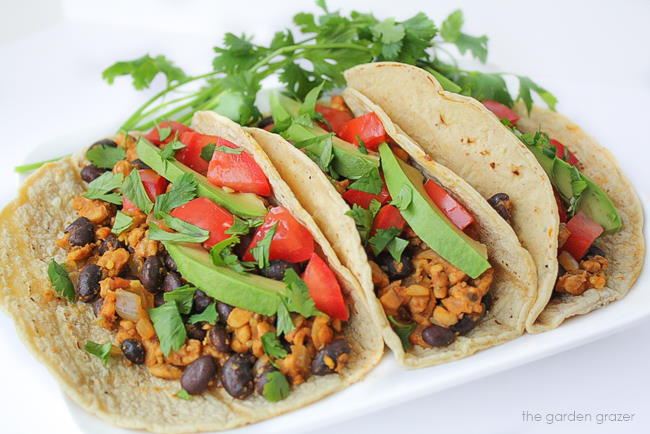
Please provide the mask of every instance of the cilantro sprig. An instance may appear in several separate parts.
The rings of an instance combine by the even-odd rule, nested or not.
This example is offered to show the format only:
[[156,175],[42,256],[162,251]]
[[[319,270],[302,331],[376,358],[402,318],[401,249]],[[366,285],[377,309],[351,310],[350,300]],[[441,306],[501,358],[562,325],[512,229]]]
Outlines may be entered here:
[[47,268],[47,273],[51,283],[54,288],[59,295],[71,301],[75,301],[75,289],[69,277],[68,272],[64,266],[64,265],[58,263],[56,260],[52,259]]

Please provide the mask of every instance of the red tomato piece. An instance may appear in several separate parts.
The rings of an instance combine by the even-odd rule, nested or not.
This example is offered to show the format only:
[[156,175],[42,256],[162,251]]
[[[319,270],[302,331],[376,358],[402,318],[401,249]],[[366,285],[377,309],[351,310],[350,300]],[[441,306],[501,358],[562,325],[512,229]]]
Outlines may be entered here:
[[499,119],[505,119],[509,121],[512,125],[516,125],[517,121],[519,120],[519,116],[511,109],[507,106],[501,103],[491,100],[483,100],[482,102],[485,107],[489,110],[493,112]]
[[554,189],[554,194],[556,201],[558,209],[559,218],[560,222],[565,223],[567,222],[568,218],[566,209],[560,197],[556,191]]
[[257,246],[274,224],[277,223],[276,230],[270,245],[269,252],[269,260],[279,259],[294,263],[305,261],[309,259],[314,251],[314,239],[310,232],[296,220],[286,208],[279,206],[270,209],[262,225],[258,227],[247,249],[243,259],[247,261],[256,260],[251,253],[251,249]]
[[[236,191],[241,192],[255,193],[261,196],[271,196],[271,187],[265,174],[253,158],[246,150],[239,153],[228,153],[215,150],[208,168],[207,178],[212,184],[222,187],[229,187]],[[239,147],[222,138],[218,138],[216,148],[223,146],[235,149]]]
[[340,128],[340,132],[337,134],[342,140],[361,146],[357,138],[358,136],[368,150],[377,151],[379,144],[388,140],[385,130],[378,116],[373,112],[352,119],[346,123]]
[[571,234],[563,246],[563,249],[570,253],[577,261],[581,260],[592,244],[604,231],[600,225],[593,221],[582,212],[579,212],[567,222],[567,228]]
[[[168,184],[167,180],[159,175],[154,171],[150,169],[138,171],[141,177],[142,183],[149,198],[153,202],[155,202],[157,196],[165,192]],[[131,202],[126,196],[123,196],[123,211],[134,211],[139,208]]]
[[335,275],[330,268],[316,253],[312,253],[311,257],[302,277],[306,284],[317,309],[336,319],[347,321],[349,317],[349,313],[346,307],[341,289]]
[[377,230],[380,229],[387,230],[392,227],[396,227],[401,231],[405,228],[406,222],[402,216],[398,208],[392,205],[384,205],[379,211],[374,219],[371,231],[371,235],[374,235]]
[[464,230],[468,226],[474,222],[474,216],[470,213],[458,202],[442,187],[432,180],[430,179],[425,182],[424,186],[429,196],[436,205],[460,230]]
[[[145,137],[147,140],[156,145],[166,144],[172,141],[176,135],[180,136],[183,132],[190,131],[192,129],[183,124],[175,121],[168,121],[166,122],[161,122],[158,126],[153,128]],[[163,128],[172,128],[170,133],[164,141],[160,141],[159,130]]]
[[325,106],[320,105],[316,105],[315,109],[317,112],[322,114],[332,127],[330,128],[326,123],[318,123],[322,128],[328,130],[326,131],[335,132],[338,136],[342,126],[347,122],[354,118],[351,113],[347,111],[344,111]]
[[556,147],[556,156],[566,161],[571,165],[576,166],[579,162],[576,156],[569,150],[560,142],[554,139],[550,139],[550,144]]
[[216,144],[219,138],[216,136],[205,135],[191,131],[186,131],[181,134],[179,140],[186,146],[176,152],[175,157],[180,162],[194,170],[204,175],[206,174],[208,170],[209,162],[201,157],[201,153],[204,147],[211,144]]
[[373,194],[356,190],[350,189],[344,192],[342,196],[345,201],[351,205],[356,204],[366,209],[368,209],[370,205],[370,202],[374,199],[378,201],[382,204],[392,200],[384,182],[381,190],[379,194]]
[[221,241],[231,236],[224,232],[234,224],[234,218],[232,214],[226,210],[205,197],[198,197],[175,209],[171,213],[172,216],[206,230],[210,233],[209,238],[203,243],[204,247],[208,249]]

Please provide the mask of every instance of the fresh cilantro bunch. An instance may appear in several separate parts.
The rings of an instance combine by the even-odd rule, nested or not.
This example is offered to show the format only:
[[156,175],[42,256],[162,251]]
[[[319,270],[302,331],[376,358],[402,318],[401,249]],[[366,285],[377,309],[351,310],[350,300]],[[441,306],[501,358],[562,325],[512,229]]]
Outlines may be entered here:
[[111,83],[119,76],[131,76],[135,89],[147,89],[158,74],[165,75],[167,86],[139,108],[122,126],[122,130],[144,130],[152,127],[157,121],[171,119],[187,123],[196,110],[214,110],[244,125],[255,123],[262,116],[255,104],[255,98],[267,76],[276,75],[290,96],[302,99],[315,87],[322,84],[324,91],[345,86],[343,71],[358,64],[379,61],[396,61],[419,66],[436,76],[445,89],[480,99],[492,99],[511,106],[515,100],[523,100],[529,109],[532,105],[532,94],[538,94],[552,110],[557,100],[551,93],[527,77],[517,76],[519,87],[516,95],[511,94],[501,73],[462,70],[447,47],[452,46],[462,54],[468,54],[482,62],[486,62],[488,37],[484,36],[472,36],[463,32],[464,17],[461,10],[454,11],[438,26],[425,14],[421,12],[404,21],[398,21],[394,18],[380,19],[371,14],[354,11],[347,15],[337,11],[330,11],[325,0],[316,0],[320,13],[299,12],[293,18],[294,30],[289,29],[277,31],[268,45],[255,43],[252,36],[227,33],[221,46],[214,47],[213,70],[201,75],[190,76],[163,55],[153,57],[146,55],[131,61],[117,62],[103,72],[104,79]]

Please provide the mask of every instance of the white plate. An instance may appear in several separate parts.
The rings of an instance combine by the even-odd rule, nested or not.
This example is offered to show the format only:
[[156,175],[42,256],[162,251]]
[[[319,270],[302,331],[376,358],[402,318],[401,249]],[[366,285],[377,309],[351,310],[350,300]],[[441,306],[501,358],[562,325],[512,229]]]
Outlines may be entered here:
[[[438,366],[416,370],[405,370],[398,365],[391,354],[387,353],[380,364],[362,381],[316,403],[282,416],[234,430],[238,433],[278,433],[303,432],[307,426],[311,431],[338,423],[484,377],[580,346],[628,328],[650,316],[650,281],[647,273],[642,273],[631,292],[623,299],[584,316],[572,318],[555,330],[539,335],[525,335],[502,345],[488,349],[465,359]],[[107,135],[118,127],[116,122],[93,126],[75,134],[53,139],[36,148],[27,158],[28,162],[73,152]],[[84,432],[112,434],[134,432],[117,428],[90,415],[66,397],[66,401],[75,420]],[[641,197],[648,197],[650,191],[636,190]],[[643,267],[647,268],[649,260],[647,254]],[[648,214],[644,203],[644,215]]]

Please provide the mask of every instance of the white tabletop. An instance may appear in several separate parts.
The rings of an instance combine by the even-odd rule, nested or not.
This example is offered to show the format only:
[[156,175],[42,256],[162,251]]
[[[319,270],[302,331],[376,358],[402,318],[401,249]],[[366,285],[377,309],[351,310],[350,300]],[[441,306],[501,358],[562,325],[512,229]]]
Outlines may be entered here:
[[[210,68],[211,47],[225,31],[255,33],[260,40],[265,40],[298,10],[312,7],[310,2],[284,1],[211,2],[207,1],[151,1],[65,1],[27,0],[1,4],[0,21],[0,118],[2,123],[0,206],[13,198],[19,179],[10,169],[23,161],[36,146],[48,140],[125,118],[152,91],[135,92],[125,78],[110,87],[100,79],[101,70],[114,61],[132,59],[145,53],[166,54],[189,72],[200,73]],[[611,2],[566,1],[463,1],[468,32],[486,34],[491,38],[488,69],[528,75],[555,93],[560,101],[559,108],[609,147],[639,190],[649,191],[650,142],[648,128],[650,92],[650,3],[641,1]],[[340,433],[385,432],[429,433],[434,432],[490,433],[517,432],[650,432],[650,403],[646,394],[650,384],[650,320],[633,328],[579,348],[379,412],[369,414],[321,430]],[[0,369],[3,391],[0,395],[0,431],[10,433],[79,433],[58,386],[45,368],[34,360],[17,337],[12,323],[5,315],[0,315]],[[450,2],[407,1],[393,2],[331,1],[331,8],[371,10],[379,17],[394,16],[404,19],[422,9],[439,23],[455,6]],[[546,416],[574,412],[591,414],[592,422],[547,422]],[[631,421],[597,423],[602,414],[633,414]],[[56,148],[42,158],[57,156]],[[543,420],[531,421],[537,412]]]

